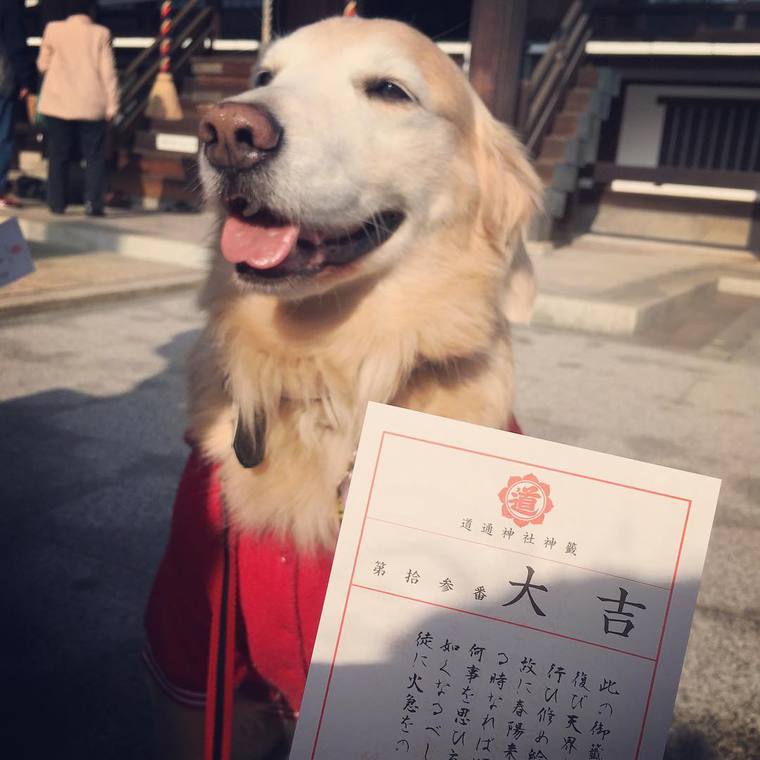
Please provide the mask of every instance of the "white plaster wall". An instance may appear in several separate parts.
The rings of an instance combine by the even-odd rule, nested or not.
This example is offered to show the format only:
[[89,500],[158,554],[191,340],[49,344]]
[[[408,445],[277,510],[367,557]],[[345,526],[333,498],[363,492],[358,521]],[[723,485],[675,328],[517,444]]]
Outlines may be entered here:
[[629,85],[625,90],[625,99],[621,129],[615,163],[628,166],[649,167],[657,167],[664,120],[665,106],[657,103],[658,98],[665,96],[681,96],[727,98],[747,98],[760,99],[760,90],[751,88],[686,86],[670,85]]

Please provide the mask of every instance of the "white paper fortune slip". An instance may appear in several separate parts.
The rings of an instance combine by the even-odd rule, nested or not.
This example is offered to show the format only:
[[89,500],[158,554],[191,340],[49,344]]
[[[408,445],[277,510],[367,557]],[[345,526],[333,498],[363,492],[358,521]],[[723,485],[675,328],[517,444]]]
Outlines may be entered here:
[[368,409],[290,760],[381,760],[406,757],[433,760],[597,760],[661,759],[666,741],[720,484],[715,479],[373,403]]
[[34,267],[29,248],[21,232],[17,219],[13,217],[0,224],[0,287],[8,284],[34,271]]

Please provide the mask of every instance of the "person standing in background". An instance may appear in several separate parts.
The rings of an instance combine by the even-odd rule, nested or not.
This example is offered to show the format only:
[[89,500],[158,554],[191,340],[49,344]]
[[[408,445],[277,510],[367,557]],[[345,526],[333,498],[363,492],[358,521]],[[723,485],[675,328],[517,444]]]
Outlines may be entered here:
[[48,145],[48,205],[53,213],[64,213],[66,206],[68,160],[73,140],[78,140],[85,163],[85,209],[88,216],[102,216],[104,212],[105,159],[104,150],[107,123],[116,116],[119,106],[118,82],[108,28],[93,23],[90,16],[91,0],[66,0],[67,16],[64,21],[51,22],[44,29],[37,65],[44,78],[37,111],[45,116]]
[[23,0],[0,0],[0,208],[12,208],[20,206],[19,202],[8,195],[8,181],[7,177],[13,157],[14,146],[13,131],[13,118],[17,99],[25,100],[34,85],[35,75],[33,63],[26,46],[26,37],[23,21]]

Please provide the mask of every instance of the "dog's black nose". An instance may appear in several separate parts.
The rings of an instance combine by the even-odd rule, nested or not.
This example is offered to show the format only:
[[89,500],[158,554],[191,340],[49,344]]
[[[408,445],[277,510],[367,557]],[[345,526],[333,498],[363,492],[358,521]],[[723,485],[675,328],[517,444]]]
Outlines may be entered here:
[[232,102],[222,102],[211,109],[204,115],[199,128],[199,139],[203,145],[203,149],[208,160],[215,168],[242,170],[249,169],[277,152],[281,142],[283,130],[271,112],[262,106]]

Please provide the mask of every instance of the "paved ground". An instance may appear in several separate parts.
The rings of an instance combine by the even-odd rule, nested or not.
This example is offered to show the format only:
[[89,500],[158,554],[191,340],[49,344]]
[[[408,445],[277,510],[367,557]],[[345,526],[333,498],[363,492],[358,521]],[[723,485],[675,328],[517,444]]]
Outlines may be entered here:
[[108,208],[104,217],[94,218],[85,216],[83,206],[70,206],[64,215],[51,215],[44,203],[25,199],[23,208],[0,212],[0,217],[12,215],[24,220],[75,226],[88,225],[98,229],[114,231],[121,231],[149,236],[154,235],[178,241],[203,241],[209,236],[210,216],[204,213],[183,213],[145,210],[139,209],[123,209]]
[[[660,327],[663,321],[699,309],[704,327],[713,327],[716,336],[744,310],[743,300],[760,301],[760,274],[756,255],[742,251],[586,233],[548,254],[533,257],[540,287],[533,318],[534,324],[616,335],[638,335]],[[26,239],[39,251],[98,253],[99,261],[79,259],[73,254],[40,261],[40,271],[19,285],[20,297],[11,291],[10,301],[0,293],[0,315],[44,304],[55,307],[68,297],[82,300],[145,291],[153,279],[156,289],[175,287],[204,273],[214,244],[213,213],[164,213],[135,210],[110,210],[106,218],[85,218],[82,209],[71,208],[65,216],[51,215],[44,205],[32,203],[15,213]],[[96,275],[88,282],[90,262]],[[546,246],[530,245],[535,254]]]
[[[0,477],[3,498],[0,513],[1,595],[6,646],[2,648],[3,698],[9,703],[0,710],[3,756],[18,758],[109,758],[135,760],[150,757],[150,718],[139,661],[142,609],[167,531],[171,500],[183,459],[182,359],[200,322],[187,292],[0,322]],[[758,558],[760,483],[756,463],[760,441],[759,412],[760,330],[746,327],[720,348],[692,340],[687,350],[658,347],[631,340],[618,340],[540,328],[516,330],[520,420],[527,433],[714,475],[725,479],[678,701],[668,760],[749,760],[760,756],[760,565]],[[674,346],[672,329],[660,341]]]
[[68,307],[75,302],[93,302],[133,296],[138,293],[188,288],[198,285],[204,275],[198,270],[157,262],[137,259],[110,252],[94,251],[85,253],[77,252],[62,253],[60,249],[41,243],[32,243],[30,247],[35,263],[35,272],[0,289],[0,317]]
[[757,560],[760,543],[760,479],[757,468],[757,452],[760,445],[760,394],[756,391],[760,370],[760,328],[745,336],[745,341],[717,359],[701,351],[682,351],[532,327],[516,332],[516,352],[519,380],[518,417],[526,432],[532,435],[719,477],[724,479],[676,708],[669,760],[754,760],[760,757],[760,566]]
[[532,323],[546,326],[588,330],[596,333],[626,336],[660,328],[663,320],[715,307],[707,319],[719,331],[723,320],[727,324],[743,309],[742,298],[760,298],[760,269],[757,265],[757,257],[749,252],[605,235],[585,234],[546,255],[533,257],[540,287]]
[[0,431],[2,502],[0,533],[3,623],[6,643],[2,653],[3,695],[10,703],[0,711],[4,758],[150,758],[150,718],[138,656],[142,638],[142,610],[168,528],[169,508],[183,462],[182,361],[198,321],[188,294],[57,313],[4,322],[0,330]]

